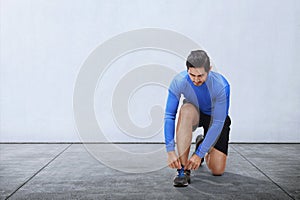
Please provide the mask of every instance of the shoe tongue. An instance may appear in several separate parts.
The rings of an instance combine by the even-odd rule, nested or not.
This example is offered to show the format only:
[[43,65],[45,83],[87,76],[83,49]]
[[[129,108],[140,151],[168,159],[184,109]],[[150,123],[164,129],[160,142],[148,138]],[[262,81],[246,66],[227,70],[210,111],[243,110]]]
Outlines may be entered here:
[[178,173],[178,176],[183,177],[184,175],[184,168],[180,168],[182,169],[177,169]]
[[178,172],[184,172],[184,168],[180,168],[182,169],[177,169]]

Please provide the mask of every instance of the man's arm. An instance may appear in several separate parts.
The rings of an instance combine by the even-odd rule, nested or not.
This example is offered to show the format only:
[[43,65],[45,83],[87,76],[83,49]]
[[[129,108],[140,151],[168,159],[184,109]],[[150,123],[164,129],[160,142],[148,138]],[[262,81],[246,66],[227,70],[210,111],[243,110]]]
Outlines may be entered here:
[[171,168],[175,168],[179,169],[181,168],[181,164],[179,159],[175,152],[175,143],[174,139],[175,131],[175,122],[180,96],[180,91],[176,82],[176,79],[174,79],[171,84],[169,90],[169,92],[166,105],[165,116],[164,131],[165,139],[166,149],[168,153],[168,166]]
[[212,114],[213,120],[212,124],[209,129],[204,140],[198,148],[195,153],[189,160],[187,166],[186,164],[186,169],[194,169],[194,170],[198,169],[201,163],[201,158],[204,158],[205,155],[216,142],[221,132],[226,118],[228,114],[229,100],[229,86],[227,86],[218,94],[215,102],[215,106]]
[[219,92],[215,100],[214,105],[214,109],[212,112],[212,124],[208,130],[208,131],[204,140],[198,148],[195,153],[197,155],[202,159],[205,155],[216,142],[221,132],[226,118],[228,114],[229,100],[229,85],[228,85]]
[[177,110],[179,102],[179,100],[177,96],[171,91],[169,89],[169,92],[167,100],[165,113],[164,132],[166,148],[167,152],[174,151],[175,149],[175,143],[174,139],[175,129],[175,122]]

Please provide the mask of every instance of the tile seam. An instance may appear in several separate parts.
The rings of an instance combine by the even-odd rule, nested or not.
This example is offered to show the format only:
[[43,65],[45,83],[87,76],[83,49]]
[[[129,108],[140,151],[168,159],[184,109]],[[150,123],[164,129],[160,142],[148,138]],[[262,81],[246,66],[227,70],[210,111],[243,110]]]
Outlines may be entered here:
[[5,199],[9,199],[10,198],[20,189],[25,185],[37,175],[45,168],[49,165],[57,158],[67,150],[72,144],[71,144],[66,147],[53,158],[41,168],[30,177],[24,182],[15,189],[12,193],[8,195]]
[[230,147],[237,153],[245,160],[249,163],[255,168],[268,179],[281,190],[292,199],[294,200],[296,199],[292,196],[284,189],[272,179],[258,167],[252,162],[248,159],[245,157],[247,156],[245,156],[232,146]]

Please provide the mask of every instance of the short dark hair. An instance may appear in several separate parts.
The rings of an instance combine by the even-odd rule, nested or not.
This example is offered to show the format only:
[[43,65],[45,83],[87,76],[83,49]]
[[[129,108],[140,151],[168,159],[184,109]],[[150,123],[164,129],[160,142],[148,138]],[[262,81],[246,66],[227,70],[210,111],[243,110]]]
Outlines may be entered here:
[[208,72],[209,72],[210,68],[210,60],[207,54],[204,50],[194,50],[196,51],[191,51],[191,52],[187,59],[186,63],[187,69],[191,68],[199,68],[204,67],[205,71]]

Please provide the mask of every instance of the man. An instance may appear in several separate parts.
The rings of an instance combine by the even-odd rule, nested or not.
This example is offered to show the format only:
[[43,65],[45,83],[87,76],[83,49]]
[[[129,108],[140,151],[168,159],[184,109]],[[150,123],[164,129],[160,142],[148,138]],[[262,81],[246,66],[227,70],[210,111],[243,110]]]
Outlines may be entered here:
[[[204,160],[204,156],[207,165],[213,175],[222,175],[225,169],[228,150],[228,144],[230,127],[231,121],[228,115],[230,91],[230,87],[228,82],[221,74],[211,71],[210,60],[205,51],[201,50],[197,50],[191,52],[186,61],[187,71],[182,72],[175,77],[170,84],[165,113],[165,119],[164,130],[166,147],[168,155],[168,164],[170,168],[176,168],[178,173],[174,180],[174,186],[187,186],[190,182],[190,170],[197,170]],[[192,156],[189,158],[190,147],[192,138],[192,132],[198,127],[204,127],[204,139],[198,136],[196,140],[196,149]],[[180,109],[176,129],[176,139],[178,155],[175,152],[175,143],[174,139],[175,125],[175,120],[179,102],[181,95],[184,96],[183,104]]]

